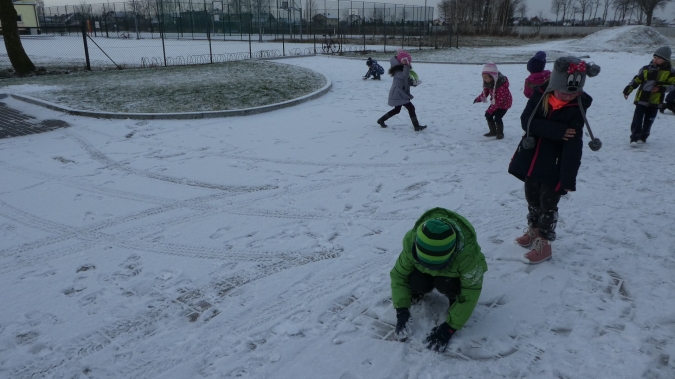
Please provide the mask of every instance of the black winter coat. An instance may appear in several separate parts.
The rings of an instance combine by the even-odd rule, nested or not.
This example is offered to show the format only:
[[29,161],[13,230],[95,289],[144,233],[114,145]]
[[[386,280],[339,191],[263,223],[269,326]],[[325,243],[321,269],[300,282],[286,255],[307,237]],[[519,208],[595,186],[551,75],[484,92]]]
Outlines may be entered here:
[[[540,102],[549,83],[546,83],[537,89],[529,100],[521,116],[521,125],[523,130],[527,131],[527,124],[532,112],[536,112],[530,126],[530,135],[535,138],[536,143],[533,149],[525,149],[522,145],[525,135],[522,138],[509,166],[508,172],[523,181],[528,177],[543,183],[558,193],[565,194],[565,189],[576,190],[576,178],[581,161],[583,146],[583,134],[584,120],[578,105],[579,100],[585,110],[591,106],[592,98],[584,92],[579,96],[561,108],[555,111],[550,108],[548,113],[545,117]],[[569,128],[575,129],[576,133],[574,137],[566,141],[562,139]]]

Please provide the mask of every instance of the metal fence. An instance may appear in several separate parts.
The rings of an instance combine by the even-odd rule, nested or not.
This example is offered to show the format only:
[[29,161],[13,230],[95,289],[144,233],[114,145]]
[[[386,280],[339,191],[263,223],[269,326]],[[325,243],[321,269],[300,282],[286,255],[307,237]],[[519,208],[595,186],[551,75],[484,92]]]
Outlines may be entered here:
[[[319,9],[315,0],[303,4],[296,0],[272,2],[268,0],[232,0],[228,2],[199,0],[172,1],[152,0],[133,0],[124,3],[86,4],[71,6],[46,7],[38,12],[39,23],[38,35],[22,36],[23,47],[37,66],[104,69],[111,68],[204,64],[237,60],[311,54],[333,54],[366,53],[374,51],[393,51],[398,48],[410,49],[436,45],[439,40],[432,26],[434,7],[353,1],[324,1]],[[0,49],[0,70],[9,66],[9,61]]]

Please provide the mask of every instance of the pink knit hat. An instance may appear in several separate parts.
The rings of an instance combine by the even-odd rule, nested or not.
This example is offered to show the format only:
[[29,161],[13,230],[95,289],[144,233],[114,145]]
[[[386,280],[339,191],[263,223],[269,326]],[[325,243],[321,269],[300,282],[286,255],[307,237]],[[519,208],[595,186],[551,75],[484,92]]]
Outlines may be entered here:
[[497,67],[495,63],[489,62],[485,64],[483,68],[482,73],[488,74],[493,76],[497,76],[499,73],[499,72]]
[[399,49],[397,55],[396,54],[396,58],[400,63],[403,57],[404,58],[408,58],[408,62],[411,63],[412,61],[412,59],[409,53],[408,53],[402,49]]

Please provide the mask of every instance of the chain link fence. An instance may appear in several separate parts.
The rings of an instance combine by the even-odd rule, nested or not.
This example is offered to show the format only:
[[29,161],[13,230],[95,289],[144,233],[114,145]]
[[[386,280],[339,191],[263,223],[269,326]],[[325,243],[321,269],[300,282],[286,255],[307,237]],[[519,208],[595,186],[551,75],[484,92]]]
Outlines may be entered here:
[[[433,27],[434,7],[355,1],[322,1],[320,8],[316,0],[307,0],[303,3],[298,0],[238,0],[220,1],[192,0],[132,0],[123,3],[88,4],[41,8],[38,13],[39,22],[38,35],[22,36],[22,42],[25,50],[36,65],[44,68],[89,69],[101,69],[206,64],[249,59],[318,54],[361,54],[394,51],[398,48],[415,49],[438,46],[446,38],[438,38],[440,27]],[[0,69],[11,67],[6,54],[0,49]]]

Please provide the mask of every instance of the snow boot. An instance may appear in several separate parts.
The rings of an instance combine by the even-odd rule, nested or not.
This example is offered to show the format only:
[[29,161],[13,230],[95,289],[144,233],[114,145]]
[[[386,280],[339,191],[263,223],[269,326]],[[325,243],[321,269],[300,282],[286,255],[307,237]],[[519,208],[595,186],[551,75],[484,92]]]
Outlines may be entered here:
[[420,131],[426,129],[427,126],[425,125],[420,125],[420,124],[416,116],[410,116],[412,122],[414,127],[415,132]]
[[551,242],[540,236],[534,240],[532,248],[529,252],[524,255],[525,262],[529,264],[538,264],[545,261],[551,259],[552,255],[552,251],[550,243]]
[[524,229],[524,235],[515,239],[516,242],[519,246],[527,248],[531,246],[536,238],[539,237],[539,228],[533,228],[529,226]]
[[489,132],[483,135],[486,137],[492,137],[497,136],[497,127],[495,121],[490,120],[488,121],[487,121],[489,129]]
[[389,113],[389,112],[387,113],[377,120],[377,122],[382,128],[386,128],[387,126],[385,123],[385,121],[392,117]]
[[496,139],[498,139],[499,140],[504,138],[504,127],[503,123],[499,122],[500,123],[496,123]]

